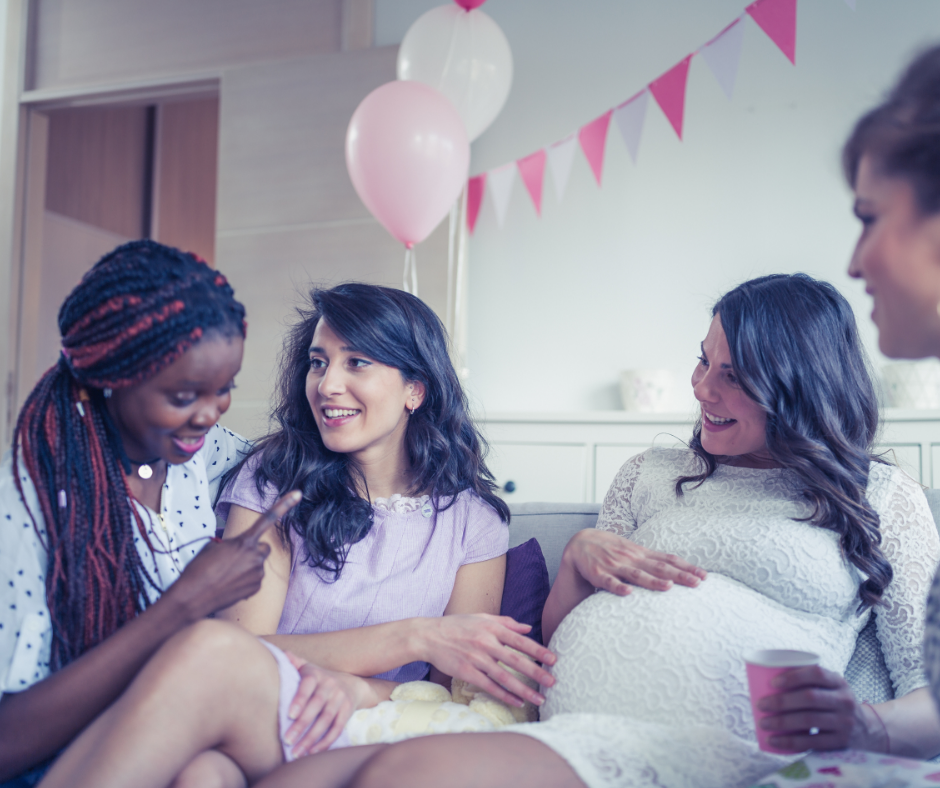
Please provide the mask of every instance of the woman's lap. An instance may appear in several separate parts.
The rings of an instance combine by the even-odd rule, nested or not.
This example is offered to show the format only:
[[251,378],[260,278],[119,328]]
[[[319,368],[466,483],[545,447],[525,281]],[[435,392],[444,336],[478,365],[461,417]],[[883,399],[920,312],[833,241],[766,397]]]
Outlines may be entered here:
[[285,788],[302,784],[306,788],[337,788],[348,785],[357,788],[414,788],[447,786],[451,788],[477,788],[482,785],[494,788],[584,788],[584,784],[566,762],[550,748],[533,738],[505,733],[464,733],[460,734],[440,734],[415,738],[392,745],[357,746],[300,759],[277,770],[259,784],[258,788]]

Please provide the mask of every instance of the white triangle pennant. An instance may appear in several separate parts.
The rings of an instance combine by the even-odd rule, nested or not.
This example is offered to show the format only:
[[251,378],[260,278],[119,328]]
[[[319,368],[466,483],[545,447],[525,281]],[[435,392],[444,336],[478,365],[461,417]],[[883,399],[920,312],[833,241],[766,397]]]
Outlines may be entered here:
[[856,10],[856,0],[845,0],[846,4],[854,11]]
[[567,138],[547,148],[548,160],[551,170],[558,202],[562,201],[570,174],[578,139],[574,134]]
[[498,227],[502,227],[506,216],[517,171],[516,162],[489,171],[487,175],[487,184],[490,190],[496,214]]
[[649,97],[649,93],[645,88],[642,92],[614,110],[613,117],[619,129],[634,164],[637,160],[638,150]]
[[744,27],[740,18],[701,49],[701,53],[727,97],[731,100],[737,75],[742,47]]

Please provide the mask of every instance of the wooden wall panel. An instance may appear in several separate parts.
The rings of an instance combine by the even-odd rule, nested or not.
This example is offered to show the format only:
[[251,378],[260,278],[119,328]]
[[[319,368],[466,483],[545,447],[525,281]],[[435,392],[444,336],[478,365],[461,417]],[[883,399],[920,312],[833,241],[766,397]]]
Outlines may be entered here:
[[47,89],[166,77],[169,83],[174,75],[224,68],[236,64],[339,51],[341,43],[341,0],[145,0],[32,0],[35,4],[35,43],[31,58],[32,81],[27,89]]
[[356,107],[371,90],[395,78],[397,47],[386,47],[240,68],[225,73],[222,85],[218,230],[223,233],[229,230],[367,218],[370,214],[356,195],[346,169],[344,151],[346,128]]
[[147,165],[146,134],[146,107],[92,107],[57,110],[49,113],[49,137],[46,190],[46,209],[125,237],[136,238],[144,233],[144,195]]
[[156,137],[154,207],[152,236],[161,242],[195,253],[214,265],[218,143],[218,98],[160,104],[158,108]]

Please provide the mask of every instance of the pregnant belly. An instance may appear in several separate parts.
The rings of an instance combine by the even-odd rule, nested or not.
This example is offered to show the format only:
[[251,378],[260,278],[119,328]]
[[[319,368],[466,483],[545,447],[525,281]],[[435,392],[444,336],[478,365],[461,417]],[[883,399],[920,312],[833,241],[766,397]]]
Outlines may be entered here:
[[617,714],[667,724],[679,723],[718,726],[749,739],[754,736],[743,658],[750,651],[767,648],[786,648],[819,652],[824,666],[842,672],[854,646],[855,633],[848,625],[823,617],[792,610],[725,576],[713,574],[696,589],[677,586],[663,593],[636,588],[626,598],[599,591],[579,605],[562,622],[549,644],[559,658],[552,671],[557,683],[548,691],[540,714],[543,721],[558,713],[596,713]]

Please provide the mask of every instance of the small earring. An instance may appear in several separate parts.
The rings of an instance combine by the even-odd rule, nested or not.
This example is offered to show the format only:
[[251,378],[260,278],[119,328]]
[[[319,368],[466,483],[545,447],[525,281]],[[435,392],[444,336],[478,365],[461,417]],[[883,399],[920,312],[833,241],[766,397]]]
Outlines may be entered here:
[[112,394],[113,393],[111,388],[107,387],[103,389],[103,396],[107,399],[111,398]]
[[411,401],[411,404],[409,409],[412,416],[414,415],[415,411],[415,398],[413,397]]

